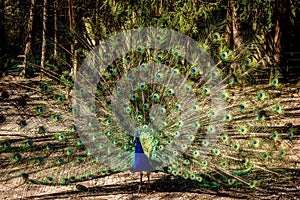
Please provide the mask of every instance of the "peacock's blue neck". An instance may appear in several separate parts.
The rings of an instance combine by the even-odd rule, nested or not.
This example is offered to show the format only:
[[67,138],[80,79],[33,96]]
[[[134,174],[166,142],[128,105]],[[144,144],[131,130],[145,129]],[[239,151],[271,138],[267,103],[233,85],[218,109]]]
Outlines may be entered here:
[[136,137],[136,142],[135,153],[144,153],[141,143],[139,137]]

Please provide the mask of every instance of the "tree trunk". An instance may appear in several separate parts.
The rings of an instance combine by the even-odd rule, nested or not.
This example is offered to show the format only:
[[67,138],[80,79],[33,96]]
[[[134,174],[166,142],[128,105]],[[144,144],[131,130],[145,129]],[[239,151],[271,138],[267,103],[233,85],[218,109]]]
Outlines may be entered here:
[[23,70],[24,76],[26,76],[26,72],[28,67],[28,56],[31,55],[32,55],[32,35],[34,19],[34,18],[35,0],[31,0],[31,3],[29,13],[29,19],[27,29],[27,33],[26,44],[25,48],[24,55],[25,56],[23,66],[24,64],[24,72]]
[[44,0],[43,5],[43,24],[42,41],[42,47],[41,64],[41,72],[40,74],[41,78],[43,76],[43,72],[45,67],[46,48],[46,40],[47,24],[46,26],[47,20],[47,0]]
[[[235,51],[240,48],[243,43],[243,39],[241,33],[241,25],[239,19],[239,15],[236,8],[236,2],[233,0],[229,0],[229,4],[231,15],[231,27],[232,45],[234,51]],[[231,74],[237,76],[241,75],[239,71],[239,67],[237,63],[236,62],[232,62],[234,63],[231,66]]]
[[290,0],[278,0],[276,1],[275,12],[275,17],[276,21],[275,28],[275,32],[273,41],[274,41],[273,45],[274,55],[273,53],[274,59],[274,65],[272,69],[271,68],[270,79],[271,80],[276,76],[281,76],[285,77],[286,75],[286,64],[285,59],[286,61],[285,50],[286,46],[284,41],[286,38],[288,34],[288,30],[290,22],[289,21],[289,17],[288,8],[290,8],[289,1]]
[[241,30],[241,26],[239,21],[239,17],[238,13],[236,9],[235,2],[234,0],[230,0],[230,7],[232,14],[232,30],[233,42],[233,46],[234,50],[238,49],[242,45],[242,41]]
[[99,25],[99,0],[96,0],[96,9],[95,24],[95,31],[96,35],[95,40],[95,44],[96,46],[99,45],[99,38],[98,38],[100,34]]
[[231,44],[232,32],[232,13],[230,7],[230,6],[227,7],[226,16],[226,29],[225,42],[227,46],[231,48]]
[[72,56],[71,59],[71,64],[73,72],[74,77],[76,77],[77,67],[77,59],[75,49],[76,40],[77,39],[73,38],[73,34],[75,25],[75,13],[73,7],[73,0],[68,0],[69,8],[69,19],[71,35],[72,39],[70,51]]
[[54,50],[53,48],[54,52],[53,50],[54,56],[54,58],[57,58],[57,42],[58,44],[57,33],[58,29],[57,24],[57,16],[58,4],[58,0],[54,0]]
[[5,22],[4,23],[5,18],[3,17],[5,17],[4,12],[5,8],[4,4],[4,0],[2,0],[0,4],[0,55],[3,56],[6,52],[7,43],[6,40],[6,34],[5,30],[6,30],[4,26]]
[[6,56],[5,56],[7,53],[7,47],[6,34],[6,30],[4,26],[5,22],[5,17],[4,13],[5,7],[4,1],[2,0],[0,3],[0,63],[2,63],[2,66],[0,68],[0,79],[3,76],[7,69],[6,68],[3,64],[6,62]]

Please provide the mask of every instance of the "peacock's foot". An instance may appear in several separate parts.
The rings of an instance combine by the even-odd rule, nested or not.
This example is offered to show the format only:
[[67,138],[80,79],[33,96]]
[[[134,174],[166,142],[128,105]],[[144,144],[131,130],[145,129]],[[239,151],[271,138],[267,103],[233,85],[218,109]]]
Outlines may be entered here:
[[142,187],[141,183],[138,187],[138,195],[140,192]]

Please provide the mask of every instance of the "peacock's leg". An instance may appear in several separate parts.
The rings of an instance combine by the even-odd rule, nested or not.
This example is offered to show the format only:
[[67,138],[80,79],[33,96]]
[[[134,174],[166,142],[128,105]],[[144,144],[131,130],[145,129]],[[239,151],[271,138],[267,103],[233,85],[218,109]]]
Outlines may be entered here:
[[150,172],[147,172],[148,182],[147,187],[149,190],[150,186]]
[[142,185],[142,182],[143,172],[140,172],[140,185]]
[[140,192],[142,184],[142,180],[143,172],[140,172],[140,182],[138,190],[138,194]]

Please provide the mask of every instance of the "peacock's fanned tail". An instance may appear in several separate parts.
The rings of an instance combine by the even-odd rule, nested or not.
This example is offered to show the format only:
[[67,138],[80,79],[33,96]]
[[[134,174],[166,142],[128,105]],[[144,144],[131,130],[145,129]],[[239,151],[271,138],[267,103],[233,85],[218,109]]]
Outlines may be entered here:
[[[144,151],[156,170],[193,181],[200,186],[216,187],[243,186],[254,188],[264,188],[274,177],[288,179],[288,175],[279,172],[278,169],[293,167],[288,164],[296,154],[291,150],[295,129],[287,124],[285,110],[289,106],[284,89],[275,77],[269,85],[252,85],[246,82],[253,73],[260,70],[261,60],[256,59],[255,54],[256,48],[246,46],[242,49],[232,50],[223,45],[220,33],[211,33],[200,45],[196,55],[200,64],[190,63],[186,49],[187,45],[182,38],[176,43],[176,35],[153,31],[152,39],[159,47],[171,41],[176,44],[169,51],[147,46],[143,40],[129,51],[116,57],[117,53],[112,50],[100,55],[94,50],[87,58],[86,63],[92,63],[95,56],[98,61],[87,76],[91,79],[76,86],[76,80],[84,75],[77,73],[75,78],[66,73],[45,71],[45,76],[40,82],[39,78],[23,80],[6,86],[10,96],[1,101],[0,144],[1,160],[0,181],[4,182],[19,176],[36,184],[63,185],[102,177],[131,169],[134,162],[134,151],[133,132],[137,131],[142,135]],[[118,45],[127,45],[129,41],[136,45],[139,41],[124,37],[112,37],[109,44],[117,49]],[[89,85],[96,76],[100,82],[93,86],[94,101],[82,101],[91,88],[82,86]],[[94,113],[98,121],[89,121],[88,117],[83,118],[82,109],[86,109],[85,113]],[[231,76],[225,73],[234,63],[235,67]],[[98,67],[100,63],[107,63],[106,67]],[[81,119],[75,123],[74,118]]]

